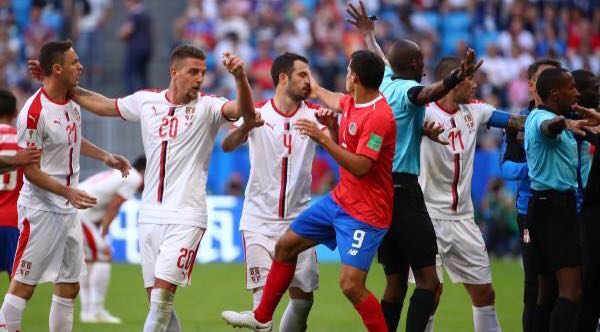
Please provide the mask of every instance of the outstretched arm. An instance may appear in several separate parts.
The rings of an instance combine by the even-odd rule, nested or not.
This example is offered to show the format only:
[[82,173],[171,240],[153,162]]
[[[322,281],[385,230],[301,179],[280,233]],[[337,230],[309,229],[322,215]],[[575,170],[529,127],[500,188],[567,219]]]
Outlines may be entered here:
[[488,122],[488,126],[492,127],[508,129],[515,132],[522,131],[524,130],[524,124],[527,116],[521,115],[517,115],[506,112],[495,110],[492,114]]
[[252,125],[255,120],[255,116],[251,89],[243,62],[239,57],[227,52],[223,54],[223,64],[226,68],[235,78],[237,94],[237,98],[235,103],[228,103],[224,105],[223,114],[229,119],[236,119],[243,117],[245,123]]
[[360,11],[353,5],[349,3],[345,11],[353,18],[351,19],[346,19],[349,23],[357,27],[358,30],[363,34],[364,40],[366,44],[368,49],[378,55],[384,62],[386,66],[390,65],[383,51],[377,42],[374,31],[374,22],[377,18],[373,16],[367,16],[366,10],[362,1],[360,1]]
[[228,152],[232,151],[246,141],[248,137],[248,135],[254,128],[262,126],[264,124],[264,120],[262,120],[260,112],[256,111],[255,114],[255,120],[251,124],[243,123],[239,126],[230,131],[223,141],[221,145],[224,152]]
[[310,73],[309,81],[310,79],[310,84],[311,92],[308,99],[319,99],[325,106],[327,108],[336,112],[337,113],[341,113],[340,102],[341,99],[344,95],[340,93],[330,91],[324,88],[319,85]]

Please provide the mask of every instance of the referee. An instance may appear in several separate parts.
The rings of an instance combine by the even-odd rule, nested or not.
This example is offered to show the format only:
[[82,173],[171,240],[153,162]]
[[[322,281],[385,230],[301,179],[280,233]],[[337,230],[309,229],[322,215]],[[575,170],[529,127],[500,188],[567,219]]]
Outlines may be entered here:
[[541,73],[536,84],[536,90],[542,103],[531,112],[526,121],[525,128],[525,150],[529,168],[528,173],[531,180],[532,196],[529,203],[528,214],[531,240],[538,265],[539,286],[538,308],[548,307],[553,298],[548,296],[551,274],[555,276],[558,286],[558,298],[554,304],[549,321],[549,329],[544,326],[549,313],[536,312],[534,325],[536,331],[571,331],[574,327],[582,291],[581,252],[579,226],[577,219],[575,192],[578,186],[577,177],[577,144],[573,132],[580,132],[585,120],[568,120],[563,115],[568,114],[579,96],[572,76],[567,70],[559,68],[549,68]]

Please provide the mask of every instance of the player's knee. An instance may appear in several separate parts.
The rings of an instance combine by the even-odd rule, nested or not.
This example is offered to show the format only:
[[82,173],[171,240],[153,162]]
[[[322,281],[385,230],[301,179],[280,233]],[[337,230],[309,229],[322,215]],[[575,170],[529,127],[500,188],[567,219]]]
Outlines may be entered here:
[[288,242],[280,239],[276,244],[275,247],[275,260],[280,261],[288,262],[295,261],[297,256],[297,254],[295,248]]
[[428,266],[412,272],[415,278],[416,288],[426,289],[435,293],[440,286],[440,282],[437,276],[437,272],[436,271],[435,266]]
[[383,299],[388,302],[394,303],[398,303],[403,302],[407,291],[407,283],[406,279],[397,274],[395,274],[386,276],[386,287],[384,291]]
[[364,292],[365,289],[364,285],[358,279],[348,276],[340,278],[340,287],[344,295],[353,303],[357,303]]
[[35,286],[22,283],[18,282],[14,279],[11,283],[8,293],[9,293],[23,299],[27,300],[31,299],[35,289]]
[[495,304],[495,293],[494,289],[491,284],[486,285],[482,285],[474,289],[473,296],[473,303],[476,307],[489,306]]
[[75,299],[79,293],[80,287],[79,283],[71,283],[67,284],[57,284],[55,288],[55,294],[60,297],[70,299]]

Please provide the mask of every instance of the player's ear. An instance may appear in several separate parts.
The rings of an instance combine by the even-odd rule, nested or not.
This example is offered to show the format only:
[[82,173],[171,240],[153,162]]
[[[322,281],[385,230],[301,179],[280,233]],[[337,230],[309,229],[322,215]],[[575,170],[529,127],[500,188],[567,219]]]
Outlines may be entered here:
[[62,69],[63,69],[61,65],[59,64],[53,64],[52,67],[52,72],[58,75],[61,75],[62,73]]
[[283,73],[279,73],[279,82],[285,84],[289,83],[288,82],[288,78],[287,74]]

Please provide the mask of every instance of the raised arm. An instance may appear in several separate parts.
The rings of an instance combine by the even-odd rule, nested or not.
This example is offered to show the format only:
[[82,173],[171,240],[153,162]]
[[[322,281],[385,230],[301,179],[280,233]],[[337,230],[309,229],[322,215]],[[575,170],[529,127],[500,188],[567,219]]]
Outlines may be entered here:
[[81,144],[81,154],[89,157],[103,162],[107,166],[119,170],[122,174],[124,178],[129,175],[130,164],[128,160],[122,156],[118,155],[113,155],[91,143],[87,139],[83,138]]
[[243,117],[245,123],[252,124],[255,120],[255,116],[252,93],[243,61],[239,57],[227,52],[223,54],[223,64],[228,71],[234,76],[236,84],[237,98],[235,103],[228,103],[224,105],[223,114],[230,119],[236,119]]
[[319,99],[325,107],[336,112],[337,113],[341,113],[340,102],[341,99],[344,95],[340,93],[330,91],[324,88],[319,85],[310,73],[309,77],[311,92],[308,99]]
[[500,128],[504,128],[514,132],[523,131],[526,118],[526,116],[522,115],[517,115],[497,110],[494,110],[488,122],[488,126],[493,127]]
[[368,49],[378,55],[384,62],[386,66],[390,65],[383,51],[376,41],[374,30],[374,22],[377,18],[374,16],[367,16],[366,10],[362,1],[360,1],[360,11],[353,5],[349,3],[345,11],[353,18],[351,19],[346,19],[349,23],[357,27],[358,30],[363,34],[364,40],[366,44]]
[[120,117],[120,113],[118,111],[116,103],[116,99],[109,98],[102,95],[98,93],[87,90],[80,87],[76,87],[72,89],[72,94],[71,96],[74,101],[84,108],[93,113],[100,116],[116,117]]

